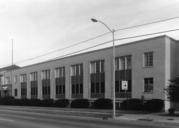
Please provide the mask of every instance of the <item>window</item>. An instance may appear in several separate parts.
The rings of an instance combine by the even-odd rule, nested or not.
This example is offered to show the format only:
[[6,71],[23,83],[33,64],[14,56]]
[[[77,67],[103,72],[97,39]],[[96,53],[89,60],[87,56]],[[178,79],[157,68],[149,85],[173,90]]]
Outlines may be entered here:
[[131,69],[132,67],[131,56],[126,56],[126,61],[127,65],[126,63],[126,69]]
[[43,80],[42,83],[42,94],[44,99],[49,99],[50,97],[50,80]]
[[144,53],[144,67],[149,67],[153,66],[153,52],[148,52]]
[[49,79],[50,79],[50,70],[49,69],[47,70],[43,70],[41,73],[41,78],[42,80]]
[[118,70],[127,70],[132,68],[131,60],[131,56],[130,55],[128,56],[117,57],[115,60],[115,69]]
[[55,78],[61,78],[65,77],[65,67],[57,67],[59,68],[55,68]]
[[31,92],[31,99],[36,99],[38,94],[38,81],[37,83],[38,79],[38,73],[36,72],[31,72],[30,74],[30,78]]
[[97,60],[95,61],[91,61],[90,64],[90,70],[91,86],[91,97],[94,98],[98,98],[102,97],[100,98],[104,97],[105,87],[105,80],[104,65],[104,60]]
[[37,81],[37,76],[38,78],[37,73],[38,72],[34,72],[30,73],[30,81]]
[[44,99],[49,99],[50,97],[50,69],[46,69],[48,70],[42,70],[41,74],[42,84],[42,95]]
[[[132,66],[132,56],[130,55],[126,55],[124,56],[116,57],[115,62],[115,87],[116,97],[119,98],[124,98],[129,97],[127,98],[131,97],[131,91],[132,81],[131,83],[132,75],[132,70],[131,72]],[[122,81],[127,81],[128,87],[128,89],[126,91],[122,89]]]
[[153,92],[153,86],[154,82],[153,78],[144,78],[144,92],[149,93]]
[[21,90],[21,98],[26,98],[27,94],[27,75],[25,74],[21,74],[20,76]]
[[26,98],[27,94],[27,88],[25,87],[21,87],[21,98]]
[[100,73],[104,72],[104,60],[98,60],[96,61],[92,61],[90,64],[90,72],[91,74],[96,73]]
[[95,62],[91,62],[90,67],[90,73],[96,73],[96,63]]
[[21,83],[26,82],[27,82],[27,75],[25,74],[21,74],[20,77],[20,81]]
[[72,91],[71,89],[72,93],[72,97],[75,98],[81,98],[83,93],[83,64],[75,64],[77,65],[72,65],[71,68],[71,81]]
[[36,99],[38,94],[37,95],[38,91],[37,85],[33,84],[31,84],[31,99]]
[[18,88],[15,88],[14,93],[15,96],[17,96],[17,92],[18,94],[17,89]]
[[55,78],[56,92],[56,98],[64,98],[65,96],[65,67],[59,67],[55,69]]
[[77,65],[72,65],[71,68],[71,76],[77,76],[82,75],[83,71],[83,69],[82,64],[75,64]]

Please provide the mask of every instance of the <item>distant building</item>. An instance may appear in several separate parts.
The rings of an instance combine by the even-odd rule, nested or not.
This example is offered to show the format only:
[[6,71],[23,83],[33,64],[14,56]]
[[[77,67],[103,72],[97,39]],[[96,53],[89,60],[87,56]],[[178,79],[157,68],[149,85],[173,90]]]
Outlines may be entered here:
[[15,65],[10,65],[12,66],[3,67],[5,68],[0,68],[0,97],[11,96],[12,94],[12,84],[11,79],[12,75],[11,72],[16,69],[21,68]]
[[[54,99],[65,98],[70,99],[83,98],[93,100],[99,98],[112,98],[112,47],[93,51],[59,59],[36,64],[10,70],[3,73],[4,77],[13,77],[12,86],[12,94],[15,98],[42,99],[47,99],[51,98]],[[127,98],[161,99],[164,100],[168,99],[164,90],[169,84],[169,80],[179,74],[179,42],[167,36],[160,36],[156,37],[120,45],[116,46],[115,71],[116,74],[115,83],[117,103]],[[165,109],[169,108],[169,102],[165,101]],[[127,90],[125,91],[125,87],[123,87],[126,82],[127,84]]]

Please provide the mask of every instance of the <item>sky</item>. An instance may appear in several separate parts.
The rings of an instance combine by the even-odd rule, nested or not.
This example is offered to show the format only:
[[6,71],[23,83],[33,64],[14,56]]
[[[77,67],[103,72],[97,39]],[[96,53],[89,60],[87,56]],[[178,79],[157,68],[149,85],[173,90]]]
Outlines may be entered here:
[[[27,0],[0,0],[0,68],[6,66],[11,65],[12,61],[12,40],[13,42],[13,63],[18,65],[23,66],[48,60],[50,59],[62,57],[67,54],[71,53],[111,40],[111,32],[103,36],[90,41],[88,41],[80,45],[76,45],[78,43],[92,38],[105,33],[110,32],[101,23],[94,23],[90,21],[91,18],[95,18],[107,24],[112,29],[117,29],[147,23],[179,16],[179,0],[97,0]],[[115,37],[116,39],[125,37],[138,35],[179,28],[179,19],[175,19],[170,21],[136,28],[122,31],[115,31]],[[166,34],[177,40],[179,39],[179,31],[168,33]],[[130,42],[131,40],[116,41],[116,45]],[[98,47],[95,49],[111,46],[110,44],[104,46]],[[75,45],[75,46],[68,49],[63,48],[70,46]],[[139,40],[143,38],[137,38],[133,40]],[[59,52],[52,52],[57,50]],[[44,55],[46,56],[39,57],[39,56]]]

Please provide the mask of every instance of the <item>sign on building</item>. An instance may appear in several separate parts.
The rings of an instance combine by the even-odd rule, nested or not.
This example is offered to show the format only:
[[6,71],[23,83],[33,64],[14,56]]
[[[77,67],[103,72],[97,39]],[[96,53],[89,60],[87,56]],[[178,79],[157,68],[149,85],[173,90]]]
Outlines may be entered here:
[[128,81],[122,81],[122,90],[128,90]]

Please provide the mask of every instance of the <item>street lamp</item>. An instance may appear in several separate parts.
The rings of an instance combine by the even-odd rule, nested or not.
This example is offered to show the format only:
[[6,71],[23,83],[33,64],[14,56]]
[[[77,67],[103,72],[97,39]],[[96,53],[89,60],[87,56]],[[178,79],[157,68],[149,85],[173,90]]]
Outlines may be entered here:
[[113,65],[112,69],[113,67],[112,76],[112,84],[113,98],[113,116],[112,114],[114,120],[116,116],[116,106],[115,101],[116,103],[115,89],[115,45],[114,36],[115,30],[110,28],[103,22],[99,20],[92,18],[91,17],[91,21],[94,22],[98,22],[102,24],[112,33],[112,38],[113,46],[112,50],[113,48],[112,52],[113,51],[112,57],[113,61]]

